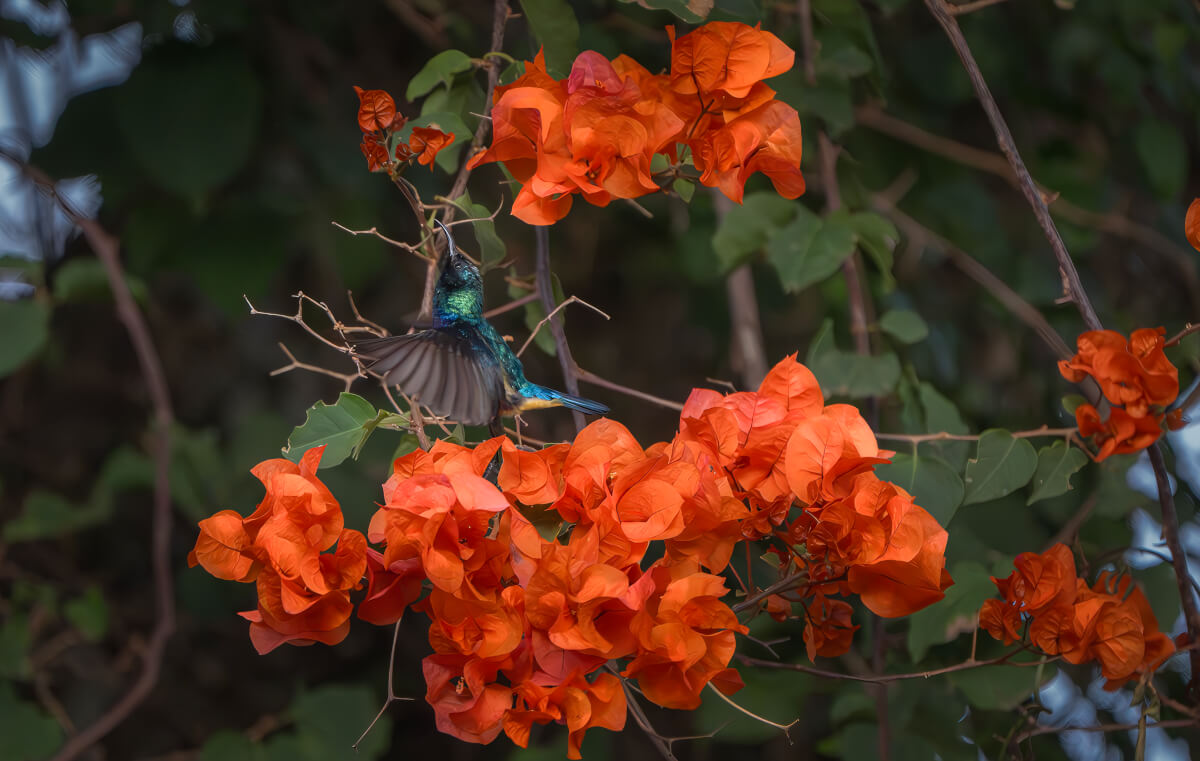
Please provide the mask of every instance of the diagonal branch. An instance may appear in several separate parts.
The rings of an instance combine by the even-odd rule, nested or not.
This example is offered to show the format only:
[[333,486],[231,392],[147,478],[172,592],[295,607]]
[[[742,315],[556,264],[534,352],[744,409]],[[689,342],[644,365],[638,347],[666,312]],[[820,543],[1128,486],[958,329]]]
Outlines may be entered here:
[[1074,302],[1089,330],[1100,330],[1102,325],[1084,289],[1078,272],[1050,216],[1046,203],[1021,158],[1009,129],[956,20],[943,0],[924,0],[931,13],[942,27],[963,64],[991,124],[1001,149],[1016,175],[1019,187],[1031,207],[1053,251],[1064,281],[1065,296]]
[[[171,451],[172,404],[164,370],[148,326],[129,289],[120,260],[119,242],[94,220],[81,215],[61,198],[57,198],[63,210],[82,231],[89,245],[102,263],[114,300],[118,317],[128,333],[149,392],[154,412],[155,441],[153,451],[155,473],[150,555],[153,577],[156,620],[144,653],[142,671],[126,693],[91,725],[67,740],[54,757],[54,761],[69,761],[79,756],[128,718],[148,696],[158,682],[166,646],[175,629],[175,612],[170,562],[171,512],[169,475]],[[22,168],[37,183],[53,193],[54,181],[35,167],[26,165]]]

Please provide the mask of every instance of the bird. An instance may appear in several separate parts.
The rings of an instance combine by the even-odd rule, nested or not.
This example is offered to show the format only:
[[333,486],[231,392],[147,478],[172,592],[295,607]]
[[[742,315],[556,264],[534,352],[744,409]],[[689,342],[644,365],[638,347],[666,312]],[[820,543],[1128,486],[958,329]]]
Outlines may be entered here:
[[440,416],[468,425],[489,425],[494,433],[500,431],[499,419],[536,409],[563,407],[590,415],[606,415],[610,408],[602,403],[561,392],[527,380],[520,360],[483,314],[483,286],[480,272],[473,262],[459,251],[447,226],[435,220],[448,242],[439,262],[439,273],[433,295],[432,328],[406,334],[354,341],[355,353],[364,360],[366,368]]

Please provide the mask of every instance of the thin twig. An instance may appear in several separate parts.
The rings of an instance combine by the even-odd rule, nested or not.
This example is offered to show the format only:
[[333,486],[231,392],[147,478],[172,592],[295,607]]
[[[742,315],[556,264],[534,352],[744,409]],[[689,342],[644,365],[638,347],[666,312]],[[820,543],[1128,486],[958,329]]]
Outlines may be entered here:
[[739,613],[756,605],[763,600],[775,594],[806,584],[808,580],[808,570],[800,570],[785,577],[734,605],[730,607],[735,613]]
[[[561,322],[553,313],[555,309],[553,286],[551,278],[548,228],[544,226],[535,227],[536,252],[537,290],[543,306],[548,315],[550,330],[555,342],[556,354],[563,372],[565,386],[568,394],[579,397],[578,379],[576,373],[576,366],[571,354]],[[581,431],[587,423],[581,412],[573,409],[572,413],[577,432]]]
[[582,368],[576,366],[575,371],[579,379],[597,386],[630,396],[660,406],[680,412],[684,406],[680,403],[672,401],[613,382]]
[[724,701],[738,711],[764,724],[781,730],[791,745],[791,740],[789,732],[790,728],[794,726],[800,721],[799,717],[786,725],[777,723],[756,714],[740,705],[723,693],[710,682],[706,686],[710,689]]
[[[876,433],[876,439],[902,441],[916,444],[932,441],[977,441],[981,438],[981,434],[953,434],[946,432],[936,432],[924,434]],[[1014,438],[1066,437],[1077,432],[1078,428],[1050,428],[1044,425],[1036,429],[1012,432],[1009,434]]]
[[[142,656],[143,664],[141,673],[125,694],[93,723],[67,740],[54,757],[54,761],[71,761],[99,741],[130,716],[147,697],[158,682],[167,643],[175,629],[175,614],[170,556],[171,526],[170,468],[173,413],[169,389],[161,360],[144,317],[130,291],[120,259],[119,242],[94,220],[82,216],[63,199],[56,196],[64,212],[82,231],[89,245],[102,263],[113,297],[118,317],[127,331],[148,389],[154,413],[155,439],[152,453],[155,473],[150,552],[155,604],[155,623]],[[38,184],[53,192],[55,181],[34,167],[26,165],[22,168]]]
[[538,322],[530,334],[515,355],[520,357],[536,337],[537,334],[544,325],[554,318],[556,314],[570,304],[577,303],[586,306],[602,316],[607,320],[611,320],[610,316],[602,310],[597,307],[574,295],[572,295],[557,306]]
[[393,637],[389,659],[387,686],[387,697],[383,705],[365,730],[351,746],[353,750],[357,751],[359,745],[371,731],[392,703],[398,700],[413,700],[413,698],[397,696],[394,691],[394,667],[400,624],[398,620],[394,626]]
[[1181,340],[1187,336],[1200,331],[1200,324],[1194,324],[1188,323],[1184,328],[1165,342],[1165,347],[1171,347],[1177,345]]
[[629,681],[622,677],[618,677],[625,693],[628,712],[651,741],[665,761],[677,761],[668,742],[652,725],[638,701]]
[[[1014,747],[1025,740],[1042,735],[1069,732],[1099,732],[1103,733],[1125,731],[1134,731],[1139,729],[1139,723],[1117,724],[1118,723],[1087,726],[1058,726],[1040,725],[1018,734],[1012,739],[1010,747]],[[1200,726],[1200,722],[1195,718],[1181,718],[1161,721],[1148,722],[1147,727],[1153,729],[1162,729],[1192,727]]]
[[355,380],[363,377],[367,377],[365,373],[342,373],[326,368],[298,361],[282,341],[277,344],[289,360],[289,364],[276,369],[270,372],[269,376],[273,377],[294,370],[303,370],[335,378],[343,382],[345,391],[349,391]]
[[913,679],[926,679],[946,674],[978,668],[1003,664],[1022,667],[1033,667],[1057,660],[1058,656],[1044,658],[1038,661],[1020,662],[1010,662],[1011,658],[1027,649],[1023,646],[1002,656],[982,661],[968,660],[953,665],[927,671],[892,674],[851,674],[824,670],[798,663],[789,663],[765,660],[739,654],[734,655],[741,663],[750,666],[796,671],[830,679],[860,682],[870,684],[883,684]]
[[332,225],[354,236],[365,235],[371,235],[393,246],[417,255],[423,259],[427,259],[426,255],[422,253],[420,246],[416,246],[399,241],[388,237],[379,232],[375,226],[364,230],[357,230],[351,229],[336,221],[331,221]]
[[539,297],[536,292],[530,292],[524,296],[495,308],[484,312],[483,316],[488,319],[518,308],[538,299]]
[[980,102],[988,117],[1000,147],[1012,167],[1021,190],[1032,209],[1050,245],[1061,272],[1066,296],[1075,304],[1089,330],[1100,330],[1102,325],[1084,289],[1077,269],[1051,218],[1045,201],[1021,158],[1009,129],[956,20],[943,0],[924,0],[927,7],[944,30],[965,68]]

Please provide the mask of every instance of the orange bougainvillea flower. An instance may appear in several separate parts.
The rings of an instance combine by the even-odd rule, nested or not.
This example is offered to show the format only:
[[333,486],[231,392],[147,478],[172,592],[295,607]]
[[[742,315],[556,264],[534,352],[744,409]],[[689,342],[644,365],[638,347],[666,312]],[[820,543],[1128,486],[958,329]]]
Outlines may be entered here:
[[852,607],[842,600],[831,600],[818,593],[806,607],[806,622],[803,636],[808,656],[813,661],[817,656],[828,657],[835,657],[845,654],[850,649],[854,632],[861,627],[852,623]]
[[1089,587],[1083,579],[1074,578],[1074,560],[1069,549],[1061,543],[1042,554],[1024,553],[1018,557],[1013,574],[1003,580],[993,579],[1005,600],[986,600],[980,613],[980,625],[994,637],[1010,644],[1019,638],[1021,614],[1029,618],[1029,636],[1032,644],[1046,654],[1059,656],[1071,663],[1097,662],[1110,690],[1117,689],[1130,679],[1153,672],[1175,651],[1174,644],[1161,631],[1144,595],[1128,576],[1116,578],[1108,571],[1102,572],[1094,586]]
[[391,128],[396,117],[397,112],[393,98],[384,90],[368,90],[355,86],[354,89],[360,100],[358,115],[358,123],[362,132],[367,133]]
[[1186,238],[1193,247],[1200,251],[1200,197],[1191,202],[1186,213],[1184,228]]
[[406,123],[406,118],[396,110],[394,100],[387,92],[380,90],[367,90],[354,86],[360,101],[358,116],[358,123],[363,134],[360,149],[367,161],[369,171],[399,171],[400,167],[393,164],[388,152],[388,144],[395,141],[394,156],[401,166],[415,158],[422,165],[431,165],[439,151],[453,143],[455,137],[433,127],[414,127],[407,143],[393,137]]
[[367,565],[365,538],[358,532],[344,528],[340,506],[316,475],[324,446],[308,450],[297,464],[283,459],[266,460],[251,471],[266,486],[266,495],[254,513],[245,519],[232,510],[222,511],[200,523],[201,532],[194,550],[189,555],[189,566],[201,565],[216,577],[244,582],[258,581],[259,609],[241,614],[251,622],[251,640],[261,654],[287,642],[307,644],[317,641],[335,645],[347,635],[352,608],[348,592],[358,587]]
[[1102,420],[1097,410],[1091,404],[1083,404],[1076,408],[1076,418],[1081,434],[1085,436],[1092,436],[1100,448],[1095,460],[1100,461],[1114,454],[1125,454],[1142,450],[1154,443],[1162,434],[1161,421],[1159,417],[1149,416],[1134,418],[1121,408],[1110,408],[1108,420]]
[[672,41],[671,62],[671,85],[677,92],[707,94],[720,93],[738,98],[745,97],[758,82],[784,73],[792,69],[795,52],[772,34],[761,30],[760,25],[753,27],[733,22],[711,22],[675,40],[674,28],[667,28]]
[[1164,354],[1165,328],[1154,329],[1140,329],[1133,332],[1128,341],[1118,333],[1106,330],[1085,332],[1078,339],[1079,352],[1072,359],[1059,362],[1060,371],[1069,381],[1079,382],[1086,376],[1094,377],[1106,397],[1113,405],[1122,405],[1132,417],[1142,417],[1150,413],[1152,407],[1161,408],[1171,404],[1179,394],[1178,370],[1169,361]]
[[757,171],[767,175],[781,194],[793,199],[805,191],[800,171],[801,129],[796,111],[773,97],[775,93],[761,81],[790,70],[795,53],[771,33],[734,22],[712,22],[677,40],[673,39],[672,72],[654,75],[625,55],[612,61],[591,50],[578,55],[567,78],[558,81],[547,73],[541,53],[525,66],[525,73],[512,84],[495,88],[492,113],[493,145],[470,158],[468,168],[500,160],[522,186],[513,203],[513,214],[530,224],[547,225],[567,215],[575,194],[598,206],[659,191],[670,178],[654,178],[649,167],[656,156],[665,157],[679,169],[683,149],[689,150],[702,184],[715,187],[740,203],[748,177]]
[[408,143],[409,150],[421,165],[430,166],[440,151],[454,142],[455,138],[454,134],[447,134],[436,128],[430,127],[414,127]]

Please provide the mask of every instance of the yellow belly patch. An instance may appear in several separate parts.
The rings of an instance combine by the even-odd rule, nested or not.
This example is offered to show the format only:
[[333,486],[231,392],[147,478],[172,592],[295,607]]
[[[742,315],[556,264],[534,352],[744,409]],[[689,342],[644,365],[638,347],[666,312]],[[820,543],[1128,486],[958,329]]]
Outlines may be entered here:
[[557,400],[545,400],[533,398],[529,398],[522,401],[517,411],[523,412],[529,410],[544,409],[554,407],[561,406],[561,401]]

